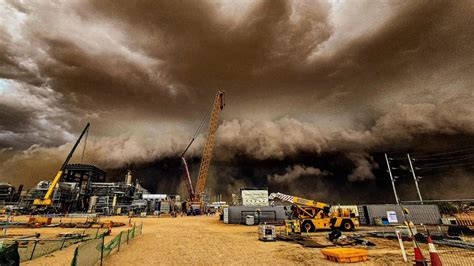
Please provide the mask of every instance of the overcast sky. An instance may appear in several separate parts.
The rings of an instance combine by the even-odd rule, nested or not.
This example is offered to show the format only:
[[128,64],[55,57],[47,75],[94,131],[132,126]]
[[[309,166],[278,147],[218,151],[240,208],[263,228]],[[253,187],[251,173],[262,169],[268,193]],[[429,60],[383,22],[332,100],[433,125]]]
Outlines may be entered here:
[[[14,178],[36,181],[54,172],[87,121],[92,123],[88,146],[88,162],[107,168],[120,167],[136,162],[149,162],[180,153],[211,103],[217,90],[226,90],[227,105],[222,113],[215,158],[224,161],[242,155],[256,160],[281,159],[303,152],[347,151],[349,159],[355,162],[354,180],[370,178],[371,153],[399,145],[416,145],[411,141],[419,136],[474,135],[474,129],[474,26],[474,1],[275,1],[16,1],[0,0],[0,178],[12,182]],[[201,136],[190,152],[192,156],[199,154],[203,143]]]

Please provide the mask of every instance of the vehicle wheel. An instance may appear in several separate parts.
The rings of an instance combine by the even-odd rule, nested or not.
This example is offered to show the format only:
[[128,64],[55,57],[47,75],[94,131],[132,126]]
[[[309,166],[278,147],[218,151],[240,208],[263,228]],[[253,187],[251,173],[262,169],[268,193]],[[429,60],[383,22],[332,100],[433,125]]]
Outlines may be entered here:
[[313,223],[311,221],[307,220],[305,221],[301,224],[301,232],[315,232],[315,227]]
[[346,231],[352,231],[354,228],[354,223],[353,225],[352,221],[348,220],[343,220],[341,224],[341,230]]

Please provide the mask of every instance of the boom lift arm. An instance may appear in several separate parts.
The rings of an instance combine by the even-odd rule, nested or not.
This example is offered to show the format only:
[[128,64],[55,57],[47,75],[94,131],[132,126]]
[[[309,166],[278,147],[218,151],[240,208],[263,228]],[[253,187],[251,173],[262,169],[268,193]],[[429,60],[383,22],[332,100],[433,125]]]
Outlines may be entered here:
[[269,196],[269,200],[279,199],[279,200],[291,203],[297,208],[295,213],[293,213],[297,218],[301,224],[301,228],[305,229],[309,232],[313,232],[317,229],[333,229],[338,228],[345,231],[351,231],[360,224],[357,217],[350,215],[341,214],[339,211],[337,212],[330,213],[331,206],[325,203],[315,201],[297,197],[280,193],[271,193]]
[[41,206],[51,206],[52,202],[51,198],[55,188],[58,183],[59,182],[66,167],[74,153],[82,138],[88,131],[91,123],[87,123],[86,127],[84,129],[71,150],[66,159],[63,163],[59,171],[58,171],[49,188],[43,199],[35,199],[33,203],[34,205]]
[[[325,203],[315,201],[302,198],[289,195],[278,192],[276,193],[272,193],[268,196],[270,200],[278,199],[282,201],[288,202],[293,204],[306,214],[309,216],[316,216],[318,215],[323,216],[327,216],[329,212],[331,206]],[[305,208],[305,207],[317,209],[317,213],[313,214],[308,212]]]

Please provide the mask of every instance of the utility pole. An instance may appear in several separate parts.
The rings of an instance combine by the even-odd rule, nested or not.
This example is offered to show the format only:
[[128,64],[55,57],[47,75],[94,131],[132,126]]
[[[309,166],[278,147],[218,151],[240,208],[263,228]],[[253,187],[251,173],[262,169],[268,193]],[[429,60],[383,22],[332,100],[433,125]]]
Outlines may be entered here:
[[400,202],[396,191],[395,182],[394,178],[392,174],[390,165],[388,157],[386,153],[385,152],[385,157],[389,174],[390,176],[393,190],[396,201],[397,204],[400,205]]
[[418,182],[419,179],[416,176],[413,165],[412,164],[412,159],[411,159],[409,154],[407,152],[407,157],[410,165],[411,171],[416,187],[419,198],[421,204],[423,204],[423,201],[419,187]]

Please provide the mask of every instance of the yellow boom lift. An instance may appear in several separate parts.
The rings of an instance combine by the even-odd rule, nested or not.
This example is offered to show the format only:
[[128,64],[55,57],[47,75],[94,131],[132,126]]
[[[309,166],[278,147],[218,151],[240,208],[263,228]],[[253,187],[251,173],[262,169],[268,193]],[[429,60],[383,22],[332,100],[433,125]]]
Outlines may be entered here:
[[285,194],[277,192],[269,194],[269,199],[273,201],[273,200],[277,199],[284,202],[289,202],[294,206],[297,218],[300,224],[301,230],[310,232],[314,232],[319,229],[339,229],[345,231],[351,231],[360,225],[357,217],[348,210],[339,208],[336,212],[330,213],[331,206],[325,203],[319,202]]
[[91,123],[87,123],[86,127],[84,129],[74,145],[60,169],[57,173],[43,199],[35,199],[33,203],[33,205],[41,207],[48,207],[52,205],[52,197],[56,186],[59,182],[67,165],[73,154],[80,142],[83,136],[88,132]]
[[188,145],[181,155],[182,162],[184,170],[184,175],[190,200],[193,206],[199,206],[202,210],[203,204],[203,196],[205,191],[208,172],[213,153],[214,146],[216,138],[216,131],[217,133],[219,115],[225,105],[225,91],[218,91],[213,102],[211,111],[210,112],[209,128],[207,136],[206,143],[202,156],[201,162],[196,184],[196,190],[194,190],[188,167],[184,156],[196,137],[204,123],[204,119]]

